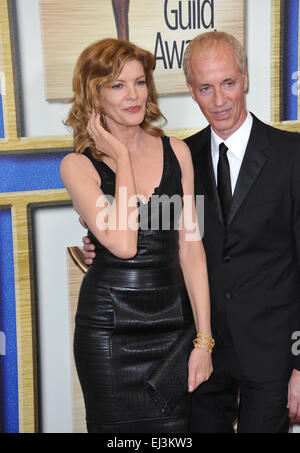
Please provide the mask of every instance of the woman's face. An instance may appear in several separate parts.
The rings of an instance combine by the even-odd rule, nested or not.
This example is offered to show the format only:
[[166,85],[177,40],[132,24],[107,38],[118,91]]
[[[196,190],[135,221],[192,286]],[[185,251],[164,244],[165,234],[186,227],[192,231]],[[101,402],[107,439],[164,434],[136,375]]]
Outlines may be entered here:
[[140,125],[144,120],[146,109],[146,104],[148,96],[148,89],[146,83],[146,78],[142,64],[138,60],[133,60],[126,63],[118,77],[113,83],[108,86],[101,86],[100,90],[99,99],[105,114],[106,124],[110,130],[116,126],[121,126],[130,127]]

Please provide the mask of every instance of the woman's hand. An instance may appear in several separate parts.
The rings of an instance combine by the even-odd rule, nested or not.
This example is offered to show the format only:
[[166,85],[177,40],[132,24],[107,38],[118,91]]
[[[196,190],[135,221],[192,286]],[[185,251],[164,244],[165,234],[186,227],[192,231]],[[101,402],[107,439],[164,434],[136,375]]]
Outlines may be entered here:
[[96,149],[101,152],[110,157],[115,161],[117,161],[119,156],[123,153],[128,151],[127,147],[121,142],[117,139],[109,132],[105,130],[101,124],[100,119],[100,114],[93,110],[92,114],[87,126],[87,130],[89,134],[91,139],[94,141]]
[[194,348],[190,355],[188,366],[189,373],[188,380],[188,391],[192,392],[202,383],[208,380],[211,375],[213,371],[211,353],[198,348]]

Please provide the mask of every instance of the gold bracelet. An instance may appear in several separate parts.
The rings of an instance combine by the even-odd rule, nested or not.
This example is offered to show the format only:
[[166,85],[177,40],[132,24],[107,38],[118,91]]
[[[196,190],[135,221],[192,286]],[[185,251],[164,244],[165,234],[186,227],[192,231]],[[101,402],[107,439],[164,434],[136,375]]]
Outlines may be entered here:
[[195,348],[198,348],[206,351],[212,353],[212,351],[215,345],[215,342],[213,338],[208,334],[206,334],[201,332],[199,333],[198,333],[196,338],[193,342]]

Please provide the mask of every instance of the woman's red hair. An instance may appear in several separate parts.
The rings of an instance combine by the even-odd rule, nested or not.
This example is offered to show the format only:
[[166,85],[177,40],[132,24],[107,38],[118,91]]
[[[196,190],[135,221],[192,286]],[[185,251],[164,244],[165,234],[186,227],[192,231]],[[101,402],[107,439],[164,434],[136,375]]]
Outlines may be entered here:
[[87,125],[93,109],[103,112],[99,99],[99,92],[101,85],[112,83],[116,80],[126,63],[133,60],[139,61],[143,66],[146,78],[146,83],[148,90],[148,98],[145,117],[140,126],[148,133],[155,136],[163,136],[163,131],[158,127],[153,125],[152,123],[161,119],[165,119],[159,109],[157,99],[157,94],[153,77],[153,71],[155,63],[154,56],[149,52],[140,48],[128,41],[109,38],[94,43],[87,47],[81,54],[74,68],[73,81],[73,88],[74,96],[72,100],[73,104],[65,124],[73,128],[74,146],[75,152],[80,153],[89,147],[95,158],[101,158],[101,154],[96,150],[93,140],[90,139],[87,130]]

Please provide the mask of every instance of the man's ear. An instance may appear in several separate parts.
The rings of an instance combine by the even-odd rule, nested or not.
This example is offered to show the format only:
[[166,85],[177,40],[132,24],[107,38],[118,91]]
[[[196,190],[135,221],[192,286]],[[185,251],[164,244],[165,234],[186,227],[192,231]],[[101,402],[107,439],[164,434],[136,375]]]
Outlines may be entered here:
[[248,77],[248,73],[247,69],[245,69],[244,78],[244,92],[246,93],[248,90],[249,86],[248,81],[249,81]]

